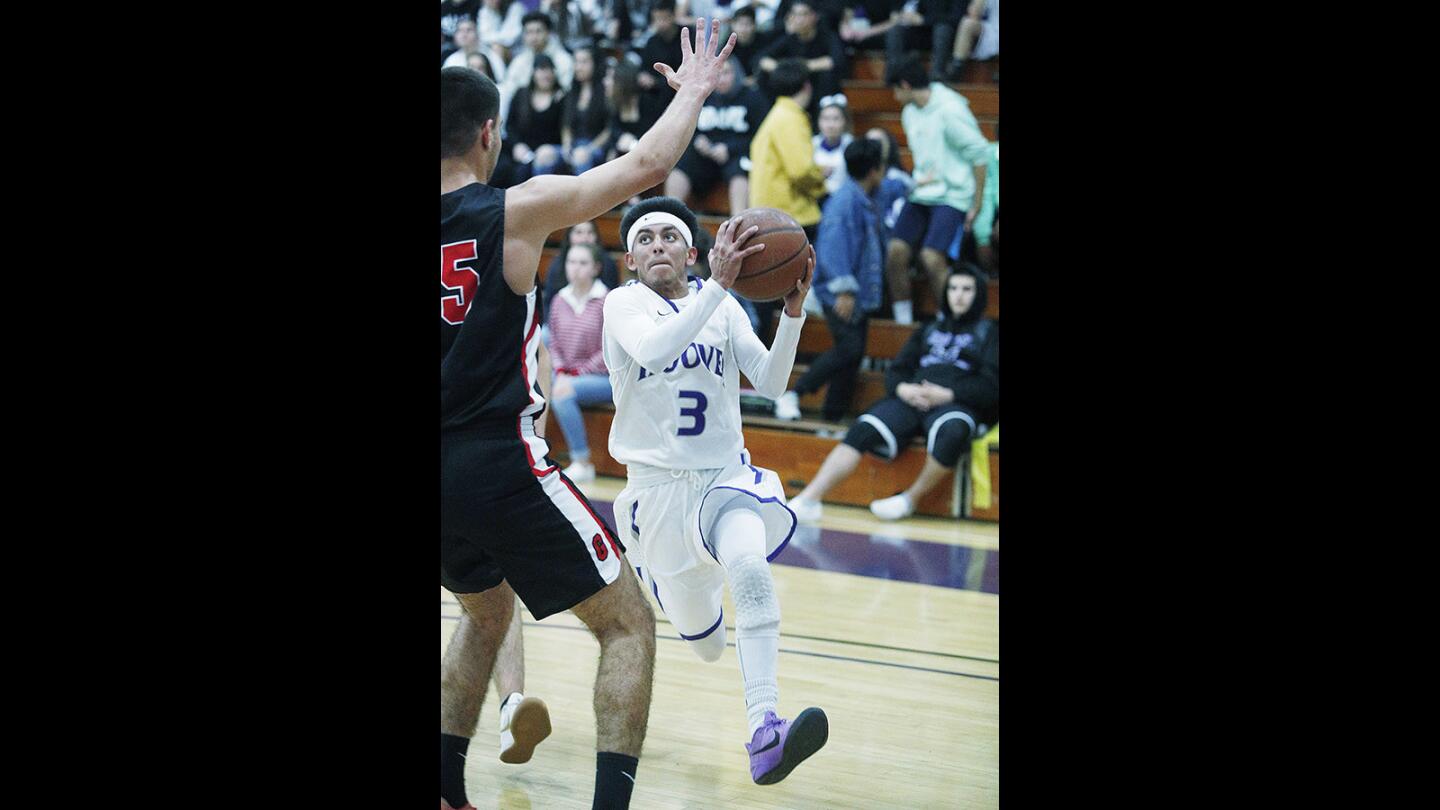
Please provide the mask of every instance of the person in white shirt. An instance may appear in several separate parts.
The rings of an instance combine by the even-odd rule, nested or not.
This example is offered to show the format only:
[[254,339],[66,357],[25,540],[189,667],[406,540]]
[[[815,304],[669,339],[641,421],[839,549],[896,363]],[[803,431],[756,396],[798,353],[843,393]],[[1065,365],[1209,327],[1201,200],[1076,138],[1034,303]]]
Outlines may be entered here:
[[753,466],[744,445],[739,404],[740,370],[762,396],[779,397],[787,386],[805,313],[802,307],[815,266],[813,248],[805,274],[784,298],[784,312],[771,350],[759,340],[741,306],[728,294],[744,258],[762,249],[754,226],[737,235],[731,219],[721,224],[709,254],[710,280],[686,274],[699,256],[694,244],[699,225],[693,213],[675,197],[656,197],[632,207],[620,222],[626,264],[638,277],[605,297],[603,358],[610,375],[616,409],[609,440],[610,455],[627,466],[627,484],[614,503],[615,520],[629,560],[672,624],[705,662],[718,660],[726,646],[722,599],[727,579],[736,611],[736,640],[751,735],[749,745],[752,779],[759,785],[776,783],[826,742],[829,722],[821,708],[807,708],[792,721],[778,717],[777,662],[780,612],[769,564],[793,536],[797,522],[776,472]]

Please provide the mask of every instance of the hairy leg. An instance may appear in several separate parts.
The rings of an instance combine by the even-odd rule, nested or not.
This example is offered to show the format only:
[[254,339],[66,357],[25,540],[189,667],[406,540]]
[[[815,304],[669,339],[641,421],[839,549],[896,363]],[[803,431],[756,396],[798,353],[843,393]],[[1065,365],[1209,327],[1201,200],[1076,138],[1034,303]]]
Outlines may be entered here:
[[830,489],[853,473],[861,461],[862,453],[849,445],[842,443],[835,447],[825,459],[815,477],[810,483],[798,496],[818,503]]
[[949,269],[947,260],[944,254],[931,248],[926,247],[921,249],[920,256],[921,263],[925,269],[937,302],[944,300],[944,291],[945,279]]
[[499,647],[510,624],[516,596],[508,583],[503,583],[482,593],[457,595],[464,612],[442,661],[441,704],[441,733],[467,738],[475,734],[481,708]]
[[521,622],[521,609],[517,600],[512,610],[512,619],[496,656],[493,673],[497,696],[503,701],[506,697],[515,692],[524,692],[524,655]]
[[638,579],[627,561],[621,559],[623,570],[615,581],[573,608],[572,612],[585,623],[600,644],[601,652],[595,687],[594,708],[597,721],[597,751],[617,753],[639,758],[648,722],[655,655],[655,621],[652,609],[638,586]]

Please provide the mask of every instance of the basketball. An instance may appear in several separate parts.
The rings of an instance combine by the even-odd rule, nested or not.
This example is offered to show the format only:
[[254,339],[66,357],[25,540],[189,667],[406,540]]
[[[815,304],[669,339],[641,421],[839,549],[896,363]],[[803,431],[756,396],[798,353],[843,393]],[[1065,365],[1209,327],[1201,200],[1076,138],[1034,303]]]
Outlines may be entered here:
[[752,226],[758,226],[759,230],[744,243],[742,248],[763,242],[765,249],[745,258],[733,287],[738,294],[752,301],[761,302],[778,300],[794,289],[796,283],[807,270],[809,259],[809,242],[803,228],[787,213],[773,208],[751,208],[743,211],[733,218],[732,234],[738,237]]

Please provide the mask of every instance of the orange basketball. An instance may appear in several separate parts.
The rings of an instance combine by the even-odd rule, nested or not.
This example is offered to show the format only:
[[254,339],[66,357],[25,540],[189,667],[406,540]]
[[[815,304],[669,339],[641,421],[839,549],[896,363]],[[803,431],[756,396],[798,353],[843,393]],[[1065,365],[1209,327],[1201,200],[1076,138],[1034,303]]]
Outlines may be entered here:
[[809,242],[803,228],[787,213],[773,208],[750,208],[733,217],[732,234],[738,236],[754,225],[760,229],[744,243],[742,247],[763,243],[766,249],[745,258],[733,288],[738,294],[752,301],[761,302],[777,300],[793,290],[807,269],[809,258]]

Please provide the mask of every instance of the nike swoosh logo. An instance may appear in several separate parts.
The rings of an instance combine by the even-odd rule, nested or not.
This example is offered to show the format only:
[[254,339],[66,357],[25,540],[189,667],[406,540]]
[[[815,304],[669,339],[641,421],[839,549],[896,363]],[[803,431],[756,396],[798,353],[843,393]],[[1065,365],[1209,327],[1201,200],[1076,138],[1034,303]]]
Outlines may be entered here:
[[657,315],[661,316],[662,317],[666,316],[671,313],[668,311],[657,311]]
[[622,775],[630,779],[633,785],[635,782],[635,778],[631,775],[627,773],[622,771]]
[[780,735],[776,732],[771,732],[775,735],[771,742],[764,747],[754,752],[756,754],[762,753],[778,745],[780,741]]

